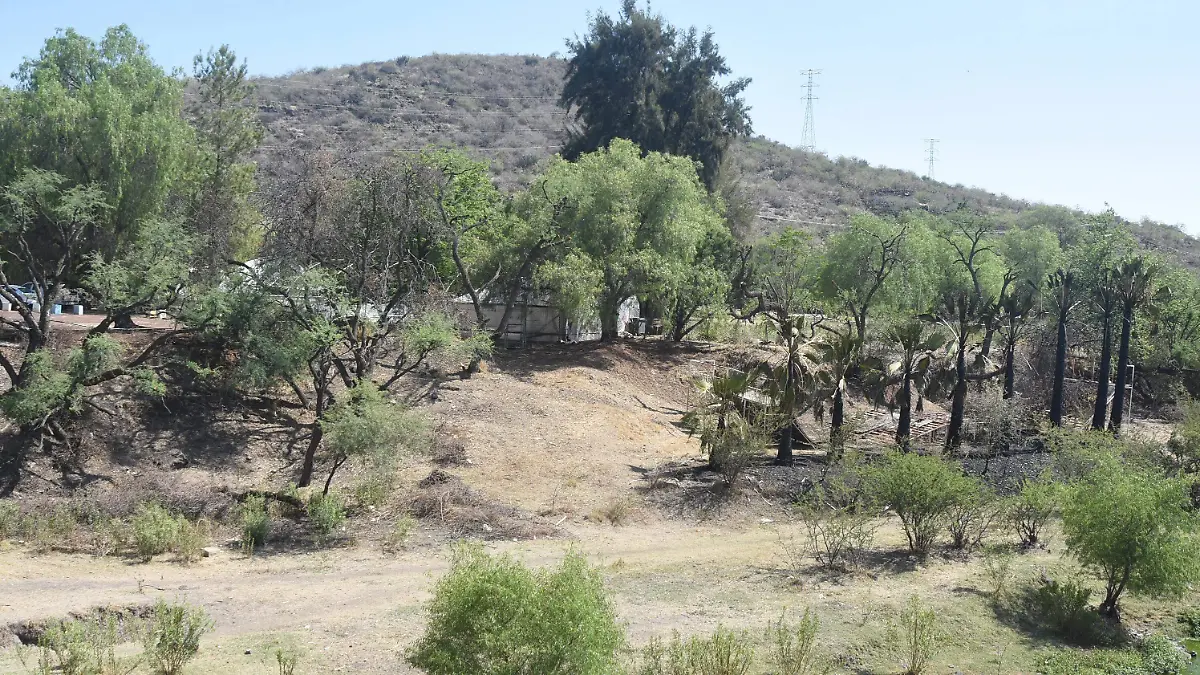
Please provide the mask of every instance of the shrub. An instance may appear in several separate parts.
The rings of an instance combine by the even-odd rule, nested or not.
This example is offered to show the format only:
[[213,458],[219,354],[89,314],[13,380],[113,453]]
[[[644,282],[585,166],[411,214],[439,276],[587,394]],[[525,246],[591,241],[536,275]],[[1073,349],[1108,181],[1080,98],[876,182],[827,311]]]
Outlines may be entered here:
[[853,506],[826,506],[817,504],[799,507],[807,538],[806,552],[820,565],[829,570],[846,570],[857,566],[862,554],[872,544],[877,526],[871,515]]
[[941,637],[937,625],[936,613],[931,609],[925,608],[919,598],[914,595],[909,600],[901,612],[898,628],[893,627],[892,640],[903,662],[905,675],[918,675],[923,672],[940,647]]
[[708,638],[692,637],[685,641],[676,633],[667,645],[655,638],[643,650],[638,675],[747,675],[753,663],[754,651],[747,636],[720,627]]
[[383,543],[383,549],[387,552],[395,552],[404,547],[412,536],[412,532],[416,528],[417,522],[415,518],[409,514],[404,514],[395,521],[391,530],[388,534]]
[[984,551],[983,562],[984,572],[989,582],[990,593],[994,599],[999,600],[1003,598],[1013,577],[1013,556],[1011,552],[999,547],[990,547]]
[[614,526],[619,526],[624,524],[627,520],[633,508],[627,499],[617,499],[602,507],[595,509],[590,516],[592,520],[599,522],[606,522]]
[[1137,649],[1100,649],[1092,650],[1064,649],[1056,650],[1042,662],[1038,672],[1048,675],[1175,675],[1186,672],[1189,664],[1189,656],[1165,637],[1156,634],[1147,637]]
[[1030,584],[1027,590],[1029,610],[1044,628],[1075,644],[1094,644],[1100,641],[1099,618],[1089,607],[1091,591],[1083,585],[1073,580],[1057,581],[1045,580],[1041,582]]
[[946,520],[952,548],[964,551],[970,551],[981,545],[984,538],[1002,510],[992,495],[983,486],[976,483],[975,489],[965,491],[961,500],[951,505],[947,512]]
[[146,628],[144,639],[145,655],[154,672],[164,675],[176,675],[182,671],[184,665],[198,654],[200,640],[203,634],[211,630],[212,624],[203,609],[191,607],[185,604],[171,604],[159,599],[154,607]]
[[0,501],[0,540],[11,538],[18,533],[21,516],[20,508],[15,502],[8,500]]
[[94,555],[102,557],[116,554],[128,546],[132,538],[131,529],[128,523],[116,518],[102,518],[93,523],[90,531],[91,539],[91,548]]
[[144,561],[149,561],[155,556],[171,550],[175,543],[180,529],[180,521],[162,506],[152,503],[147,503],[139,506],[132,522],[135,546],[138,554]]
[[931,547],[951,508],[965,499],[976,489],[976,482],[966,477],[954,466],[940,458],[892,451],[880,465],[868,469],[866,474],[868,494],[878,503],[888,506],[900,516],[911,552],[924,553]]
[[194,562],[202,557],[204,547],[208,544],[210,535],[208,522],[202,520],[192,523],[181,517],[178,521],[178,527],[173,545],[173,550],[178,560],[187,563]]
[[1184,626],[1187,637],[1194,638],[1200,638],[1200,608],[1190,608],[1180,613],[1177,618],[1179,623]]
[[507,556],[489,556],[478,545],[456,546],[450,572],[437,583],[428,610],[429,618],[425,632],[409,654],[409,662],[433,675],[468,673],[491,674],[571,672],[580,675],[606,675],[617,670],[616,653],[625,640],[599,573],[588,565],[582,554],[571,551],[556,569],[535,572]]
[[1183,481],[1148,472],[1115,465],[1104,465],[1070,489],[1063,506],[1063,525],[1068,549],[1086,569],[1096,574],[1106,585],[1105,597],[1100,606],[1102,612],[1115,616],[1121,596],[1125,590],[1155,597],[1176,597],[1200,576],[1200,547],[1195,536],[1197,518],[1189,511],[1190,501]]
[[772,622],[768,624],[766,639],[769,651],[769,660],[778,675],[805,675],[817,671],[817,658],[816,639],[819,626],[819,619],[807,609],[800,622],[794,626],[788,624],[785,616],[781,616],[778,622]]
[[1008,507],[1008,518],[1011,525],[1018,535],[1021,545],[1026,548],[1032,548],[1042,542],[1044,529],[1058,507],[1061,491],[1060,486],[1053,481],[1049,475],[1045,474],[1037,480],[1025,482],[1019,494],[1012,499]]
[[299,653],[293,649],[281,647],[277,647],[274,653],[279,672],[279,675],[294,675],[296,667],[299,661]]
[[322,494],[313,492],[307,503],[307,514],[317,534],[319,540],[324,541],[346,521],[345,510],[342,499],[335,493]]
[[133,671],[138,664],[137,660],[117,659],[115,648],[119,641],[119,626],[115,616],[109,614],[86,619],[54,622],[48,625],[38,640],[38,663],[36,671],[40,675],[59,673],[63,675],[124,675]]
[[703,443],[708,449],[709,467],[720,474],[726,487],[735,487],[737,480],[753,460],[761,454],[768,441],[768,435],[754,425],[739,418],[731,416],[728,426],[720,429],[713,429],[704,434]]
[[246,555],[250,555],[265,542],[270,526],[270,517],[268,513],[265,498],[257,495],[251,495],[244,500],[240,509],[240,517],[242,533],[241,540],[242,548]]

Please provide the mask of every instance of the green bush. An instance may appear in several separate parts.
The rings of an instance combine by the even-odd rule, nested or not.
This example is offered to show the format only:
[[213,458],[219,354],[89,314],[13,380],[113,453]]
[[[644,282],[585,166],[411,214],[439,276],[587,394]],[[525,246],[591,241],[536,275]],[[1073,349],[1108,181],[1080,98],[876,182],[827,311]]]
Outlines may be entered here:
[[918,675],[925,671],[930,661],[940,648],[943,638],[937,624],[937,617],[934,611],[925,607],[918,596],[913,595],[901,611],[897,625],[892,626],[890,638],[893,646],[903,663],[905,675]]
[[778,675],[806,675],[817,671],[817,633],[819,629],[819,619],[807,609],[800,622],[794,626],[787,623],[786,616],[781,616],[778,622],[772,622],[768,624],[766,639],[769,651],[769,660]]
[[911,551],[923,554],[929,550],[946,520],[951,508],[969,498],[977,488],[976,482],[962,474],[959,468],[939,458],[911,453],[892,452],[877,466],[868,468],[866,472],[866,489],[873,501],[887,506],[900,517]]
[[1053,481],[1049,474],[1045,474],[1037,480],[1025,482],[1020,492],[1010,500],[1007,510],[1008,520],[1018,537],[1022,546],[1026,548],[1032,548],[1043,542],[1043,533],[1058,507],[1061,493],[1061,486]]
[[1184,481],[1165,477],[1159,473],[1134,469],[1128,466],[1104,465],[1070,488],[1063,507],[1063,525],[1067,547],[1082,565],[1105,583],[1105,597],[1100,606],[1102,612],[1115,616],[1123,591],[1128,591],[1154,597],[1176,597],[1200,578],[1200,543],[1196,539],[1197,522]]
[[241,540],[243,551],[249,556],[265,542],[270,526],[270,517],[268,512],[265,498],[258,495],[252,495],[245,498],[241,505],[240,512],[241,529],[242,533]]
[[707,638],[692,637],[684,641],[676,632],[670,642],[665,644],[656,638],[643,649],[638,675],[746,675],[753,664],[754,650],[747,636],[718,627],[714,634]]
[[1178,621],[1184,628],[1187,637],[1194,638],[1200,638],[1200,609],[1195,607],[1183,611],[1177,616]]
[[144,638],[145,656],[154,672],[160,675],[176,675],[182,671],[184,665],[198,654],[201,637],[212,628],[212,623],[203,609],[191,607],[185,604],[170,604],[160,599],[155,605],[146,627]]
[[210,533],[209,523],[202,519],[194,523],[180,517],[178,521],[178,528],[172,549],[178,560],[188,563],[198,560],[203,556],[203,548],[209,543]]
[[38,640],[38,662],[35,671],[39,675],[58,673],[65,675],[124,675],[133,671],[138,664],[138,659],[118,659],[115,653],[115,648],[119,641],[119,625],[116,617],[110,614],[93,618],[54,622],[48,625]]
[[427,611],[429,618],[424,634],[410,652],[409,662],[433,675],[455,675],[466,673],[485,675],[516,675],[526,673],[573,673],[579,675],[607,675],[618,670],[617,652],[625,640],[599,573],[588,565],[583,555],[571,551],[555,570],[534,571],[507,556],[489,556],[480,546],[463,544],[455,547],[451,570],[437,584]]
[[322,494],[313,492],[307,503],[307,514],[319,539],[324,541],[342,525],[346,519],[344,504],[340,496],[335,493]]
[[1037,583],[1031,584],[1027,592],[1029,608],[1036,621],[1058,636],[1075,644],[1094,644],[1101,641],[1102,628],[1099,624],[1100,618],[1089,606],[1091,591],[1083,585],[1073,580],[1066,580],[1061,582]]
[[178,519],[162,506],[152,503],[147,503],[139,506],[132,522],[135,546],[138,554],[144,561],[150,561],[154,556],[172,550],[178,537],[182,519]]

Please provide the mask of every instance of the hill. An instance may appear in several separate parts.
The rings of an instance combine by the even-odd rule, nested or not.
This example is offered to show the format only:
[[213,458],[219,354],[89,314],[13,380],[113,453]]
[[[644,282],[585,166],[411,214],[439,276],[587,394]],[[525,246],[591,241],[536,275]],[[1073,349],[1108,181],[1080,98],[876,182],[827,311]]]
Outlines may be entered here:
[[[566,64],[562,59],[519,55],[432,55],[417,58],[399,57],[391,61],[300,71],[282,77],[256,78],[258,105],[267,132],[259,160],[267,175],[294,148],[330,147],[353,153],[415,152],[430,144],[459,146],[490,160],[498,184],[510,189],[524,185],[564,142],[569,118],[557,103]],[[1034,217],[1053,222],[1079,213],[929,179],[913,172],[873,166],[864,160],[810,153],[760,137],[737,142],[731,158],[742,186],[759,212],[757,231],[768,232],[790,224],[822,235],[846,223],[853,214],[865,211],[888,216],[917,207],[943,213],[963,203],[996,215],[1007,222]],[[1130,223],[1145,246],[1174,255],[1193,270],[1200,270],[1200,242],[1177,228],[1152,221]]]

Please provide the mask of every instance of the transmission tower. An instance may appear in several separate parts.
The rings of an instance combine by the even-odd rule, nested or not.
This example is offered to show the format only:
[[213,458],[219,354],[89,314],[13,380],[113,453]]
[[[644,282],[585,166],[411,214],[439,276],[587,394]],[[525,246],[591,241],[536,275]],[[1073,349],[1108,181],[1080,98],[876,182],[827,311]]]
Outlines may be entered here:
[[936,145],[940,139],[932,139],[924,139],[928,144],[927,153],[928,167],[927,176],[932,180],[935,176],[935,164],[937,157],[937,152]]
[[815,152],[815,122],[813,101],[817,99],[814,95],[814,88],[820,85],[814,84],[814,76],[819,75],[822,71],[818,69],[809,69],[801,73],[807,75],[806,94],[806,105],[804,123],[802,135],[802,147],[809,152]]

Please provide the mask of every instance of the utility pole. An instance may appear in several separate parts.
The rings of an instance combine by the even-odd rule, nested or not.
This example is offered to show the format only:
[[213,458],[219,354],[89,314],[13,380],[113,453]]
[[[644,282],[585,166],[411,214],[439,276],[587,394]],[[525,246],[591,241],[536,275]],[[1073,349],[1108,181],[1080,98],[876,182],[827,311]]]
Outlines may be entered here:
[[928,166],[927,175],[929,179],[933,180],[935,176],[935,162],[937,158],[937,154],[936,145],[940,139],[931,139],[924,139],[928,144],[927,154]]
[[801,147],[809,152],[815,152],[815,128],[814,109],[813,102],[816,98],[813,93],[814,87],[819,86],[814,84],[814,76],[819,75],[822,71],[818,69],[809,69],[801,73],[807,75],[806,94],[806,105]]

